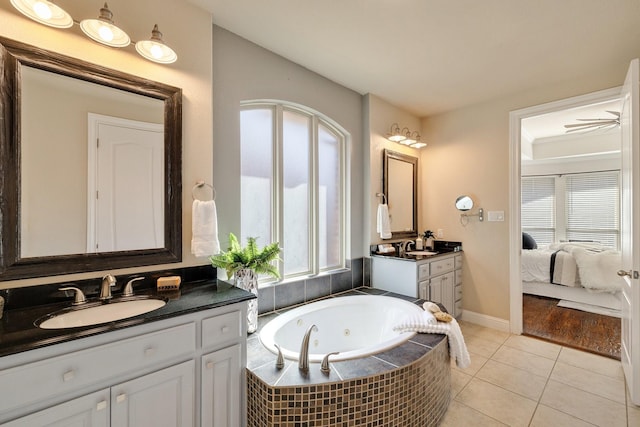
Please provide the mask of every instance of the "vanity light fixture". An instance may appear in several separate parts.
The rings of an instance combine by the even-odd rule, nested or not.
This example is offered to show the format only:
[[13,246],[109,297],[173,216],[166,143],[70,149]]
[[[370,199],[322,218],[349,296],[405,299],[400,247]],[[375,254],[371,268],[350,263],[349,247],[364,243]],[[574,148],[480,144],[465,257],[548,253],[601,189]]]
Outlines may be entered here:
[[401,130],[398,124],[394,123],[391,127],[390,131],[387,135],[387,139],[393,142],[395,142],[409,147],[418,149],[427,146],[427,144],[420,141],[421,136],[420,136],[419,132],[415,131],[412,132],[406,127]]
[[[107,46],[119,48],[129,46],[132,42],[127,33],[114,24],[113,15],[106,2],[100,10],[99,16],[95,19],[85,19],[81,21],[75,20],[64,10],[50,1],[46,0],[10,0],[11,4],[20,12],[31,19],[42,24],[57,28],[69,28],[75,23],[79,24],[82,32],[93,40]],[[170,64],[177,60],[177,53],[164,43],[161,33],[156,23],[153,29],[149,40],[145,40],[135,43],[135,49],[144,58],[160,64]]]
[[158,63],[167,64],[175,62],[177,59],[177,54],[169,47],[165,44],[162,38],[162,33],[159,31],[157,23],[153,28],[151,38],[148,40],[140,41],[135,44],[136,51],[142,56],[147,59]]
[[57,28],[70,28],[73,24],[73,19],[65,10],[51,2],[46,0],[10,0],[11,4],[20,12],[31,19],[45,25]]
[[95,41],[112,47],[125,47],[129,45],[131,41],[127,33],[122,30],[114,24],[113,18],[113,14],[108,7],[106,1],[104,5],[100,10],[100,15],[95,19],[85,19],[80,22],[80,28],[86,35]]

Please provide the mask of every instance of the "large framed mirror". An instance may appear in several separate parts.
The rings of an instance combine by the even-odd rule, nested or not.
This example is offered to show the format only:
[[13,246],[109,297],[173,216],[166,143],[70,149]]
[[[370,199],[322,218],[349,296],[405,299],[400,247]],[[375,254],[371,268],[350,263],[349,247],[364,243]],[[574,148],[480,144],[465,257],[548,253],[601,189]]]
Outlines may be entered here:
[[182,144],[182,89],[109,69],[5,38],[0,37],[0,254],[0,281],[8,280],[166,263],[180,262],[182,258],[181,166]]
[[418,158],[386,149],[383,152],[383,189],[388,205],[392,238],[413,237],[417,235],[417,182]]

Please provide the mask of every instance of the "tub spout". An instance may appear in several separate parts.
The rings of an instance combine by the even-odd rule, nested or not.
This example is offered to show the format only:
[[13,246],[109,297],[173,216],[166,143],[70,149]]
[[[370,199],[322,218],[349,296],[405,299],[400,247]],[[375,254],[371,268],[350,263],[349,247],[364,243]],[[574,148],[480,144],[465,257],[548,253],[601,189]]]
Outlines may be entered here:
[[316,325],[311,325],[307,330],[303,338],[299,355],[299,370],[304,371],[302,372],[307,372],[309,368],[309,344],[310,336],[312,331],[318,331]]

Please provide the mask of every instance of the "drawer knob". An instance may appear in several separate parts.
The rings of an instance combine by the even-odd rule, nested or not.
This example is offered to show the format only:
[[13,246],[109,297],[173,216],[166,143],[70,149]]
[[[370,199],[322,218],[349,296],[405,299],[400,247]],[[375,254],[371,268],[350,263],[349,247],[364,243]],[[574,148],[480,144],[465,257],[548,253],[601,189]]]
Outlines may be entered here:
[[209,369],[213,369],[214,366],[213,362],[209,361],[206,364],[206,368]]
[[70,370],[66,372],[65,372],[62,377],[64,382],[68,382],[72,380],[75,376],[75,372],[74,370]]
[[146,357],[150,357],[155,355],[156,351],[156,348],[152,347],[149,347],[144,350],[144,354]]
[[126,393],[122,393],[118,395],[117,394],[116,401],[117,403],[121,403],[125,401],[127,396]]
[[227,326],[223,326],[221,329],[221,333],[224,334],[228,333],[230,330],[231,329]]
[[107,401],[105,400],[101,400],[103,401],[98,402],[96,406],[96,410],[99,411],[103,410],[107,408]]

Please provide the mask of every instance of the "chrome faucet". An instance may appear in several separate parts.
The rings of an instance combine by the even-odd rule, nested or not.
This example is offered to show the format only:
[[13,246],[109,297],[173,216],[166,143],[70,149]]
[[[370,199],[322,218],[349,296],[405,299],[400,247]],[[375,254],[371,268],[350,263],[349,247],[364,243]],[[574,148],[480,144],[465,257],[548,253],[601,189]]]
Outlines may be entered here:
[[99,299],[102,300],[107,300],[112,298],[111,292],[111,288],[116,285],[116,280],[114,276],[110,274],[108,274],[103,277],[101,287]]
[[299,370],[306,372],[309,370],[309,343],[310,337],[312,330],[317,332],[318,328],[314,325],[311,325],[307,330],[303,338],[299,355]]
[[411,240],[404,240],[400,242],[399,247],[399,255],[403,256],[409,249],[409,248],[411,245],[415,245],[413,241]]

